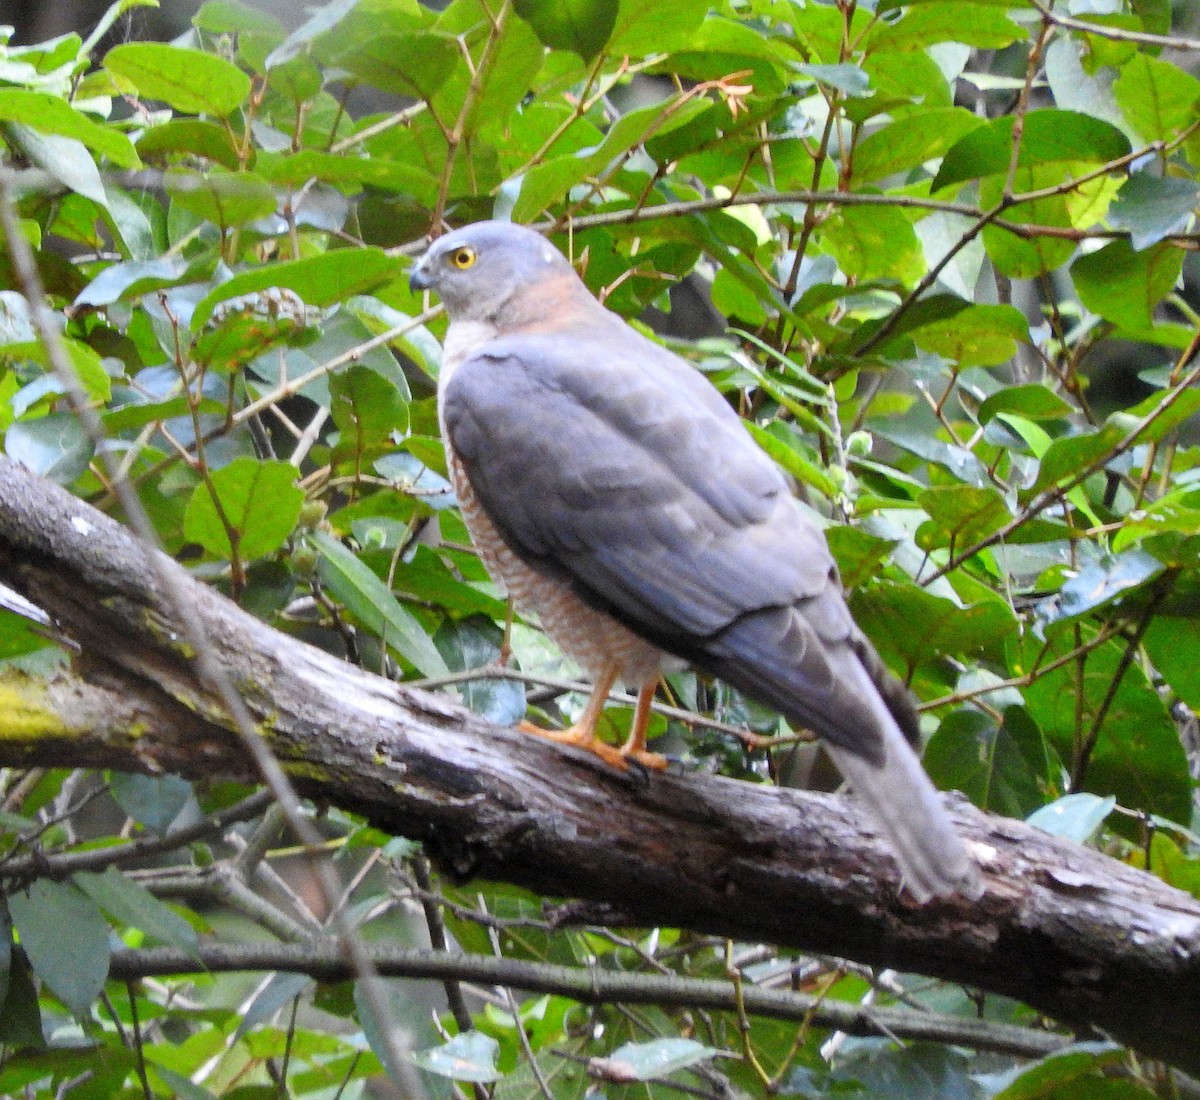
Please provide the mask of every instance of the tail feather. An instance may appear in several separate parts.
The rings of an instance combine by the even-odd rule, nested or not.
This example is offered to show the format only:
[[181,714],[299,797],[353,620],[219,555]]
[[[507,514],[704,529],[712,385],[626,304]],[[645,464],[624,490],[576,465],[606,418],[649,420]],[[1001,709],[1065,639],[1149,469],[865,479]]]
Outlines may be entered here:
[[890,841],[908,889],[919,900],[956,893],[977,897],[982,889],[978,869],[954,828],[938,794],[914,752],[918,729],[917,713],[904,686],[887,672],[878,656],[844,611],[847,628],[842,637],[820,637],[799,608],[777,608],[744,617],[711,642],[699,663],[789,718],[818,732],[838,768]]
[[898,752],[889,744],[888,758],[882,768],[851,752],[828,743],[826,747],[859,800],[869,809],[887,835],[907,889],[919,901],[950,894],[978,897],[982,889],[978,869],[950,822],[936,792],[906,744]]

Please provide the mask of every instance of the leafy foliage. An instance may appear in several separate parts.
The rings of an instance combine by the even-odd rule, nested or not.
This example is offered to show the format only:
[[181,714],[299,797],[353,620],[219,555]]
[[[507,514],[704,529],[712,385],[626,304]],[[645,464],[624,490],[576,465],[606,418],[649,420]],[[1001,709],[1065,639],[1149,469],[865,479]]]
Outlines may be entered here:
[[[930,774],[984,806],[1108,850],[1200,896],[1195,790],[1179,728],[1200,704],[1194,605],[1200,583],[1197,316],[1189,263],[1200,184],[1200,82],[1139,33],[1170,32],[1166,0],[1082,4],[1067,23],[1032,2],[804,4],[790,0],[453,0],[440,11],[412,0],[333,0],[292,31],[236,0],[209,0],[184,42],[97,48],[99,33],[17,48],[0,34],[0,137],[7,180],[81,387],[166,547],[276,626],[400,678],[459,676],[498,657],[506,608],[471,551],[448,486],[433,397],[444,318],[405,283],[410,260],[431,229],[497,215],[545,227],[609,307],[632,319],[657,309],[667,339],[714,380],[823,517],[859,622],[924,705]],[[114,939],[194,947],[198,930],[237,942],[267,930],[300,938],[316,925],[297,897],[255,896],[214,873],[274,844],[277,821],[191,834],[133,877],[117,834],[159,835],[238,805],[247,792],[226,785],[64,772],[4,775],[4,854],[114,848],[113,862],[58,878],[10,879],[3,942],[0,1094],[277,1096],[357,1096],[388,1059],[371,1051],[383,1024],[347,988],[279,974],[255,987],[214,977],[105,985]],[[598,1077],[610,1096],[668,1095],[671,1083],[800,1096],[1148,1097],[1162,1082],[1118,1047],[1088,1042],[1037,1062],[837,1037],[735,1012],[580,1007],[564,995],[472,1002],[447,1015],[439,988],[396,986],[392,1008],[414,1034],[431,1096],[461,1081],[481,1095],[584,1096]],[[402,899],[420,899],[431,930],[472,951],[562,964],[765,981],[791,972],[834,1001],[877,996],[859,970],[676,932],[553,931],[535,899],[503,885],[466,890],[432,881],[416,849],[331,810],[322,820],[364,935],[422,936]],[[35,336],[22,282],[6,255],[0,262],[0,425],[5,453],[108,508],[113,500],[95,448]],[[697,716],[695,736],[674,718],[656,727],[684,760],[771,782],[788,749],[751,756],[704,719],[778,724],[726,689],[681,672],[669,687]],[[944,1010],[1027,1023],[1027,1010],[905,980],[906,997]],[[510,635],[515,666],[535,679],[560,678],[560,657],[540,633],[518,622]],[[516,681],[480,678],[461,697],[492,720],[513,721],[525,702]],[[55,659],[20,617],[4,614],[0,652],[38,673]],[[691,312],[674,288],[685,281],[714,307]],[[549,706],[570,717],[581,697],[561,692]]]

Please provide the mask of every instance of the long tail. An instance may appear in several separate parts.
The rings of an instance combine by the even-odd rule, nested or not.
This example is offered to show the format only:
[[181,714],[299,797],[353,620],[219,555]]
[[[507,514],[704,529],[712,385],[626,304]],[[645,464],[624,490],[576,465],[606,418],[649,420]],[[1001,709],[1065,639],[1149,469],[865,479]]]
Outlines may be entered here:
[[975,898],[983,891],[977,867],[950,821],[938,794],[897,728],[893,736],[885,736],[886,758],[881,766],[851,751],[826,742],[826,747],[858,798],[869,809],[889,839],[906,887],[918,901],[955,893]]
[[[908,889],[919,900],[956,893],[974,897],[982,890],[977,866],[952,825],[936,789],[924,771],[909,741],[916,730],[916,714],[907,698],[886,700],[880,684],[882,665],[867,641],[852,626],[843,604],[841,637],[820,636],[813,619],[796,608],[776,608],[745,616],[712,641],[698,663],[822,737],[837,766],[888,837]],[[907,720],[908,737],[893,715],[896,710]],[[890,695],[900,695],[904,687],[889,679]],[[866,647],[870,671],[858,650]]]

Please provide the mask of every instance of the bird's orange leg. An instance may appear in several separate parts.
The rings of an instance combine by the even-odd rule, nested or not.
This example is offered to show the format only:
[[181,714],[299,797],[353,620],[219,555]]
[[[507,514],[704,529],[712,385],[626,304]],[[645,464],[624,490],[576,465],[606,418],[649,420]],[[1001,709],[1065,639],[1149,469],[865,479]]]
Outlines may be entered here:
[[622,757],[635,759],[645,767],[663,771],[668,765],[668,760],[660,754],[649,751],[646,747],[646,731],[651,714],[653,700],[658,686],[658,679],[654,678],[640,686],[630,736],[620,751]]
[[628,766],[623,752],[598,740],[596,729],[609,693],[618,676],[619,670],[615,665],[609,665],[596,681],[591,695],[583,713],[578,720],[565,730],[547,730],[524,720],[516,726],[519,730],[562,743],[577,746],[591,752],[619,770],[625,770]]

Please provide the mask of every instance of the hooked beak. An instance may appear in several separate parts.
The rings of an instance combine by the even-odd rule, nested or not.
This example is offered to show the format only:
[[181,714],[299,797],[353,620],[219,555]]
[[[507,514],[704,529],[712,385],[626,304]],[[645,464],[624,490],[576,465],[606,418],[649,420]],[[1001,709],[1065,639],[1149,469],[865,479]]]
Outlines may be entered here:
[[414,291],[422,291],[430,289],[432,285],[432,281],[424,263],[424,258],[416,264],[411,273],[410,278],[410,288]]

